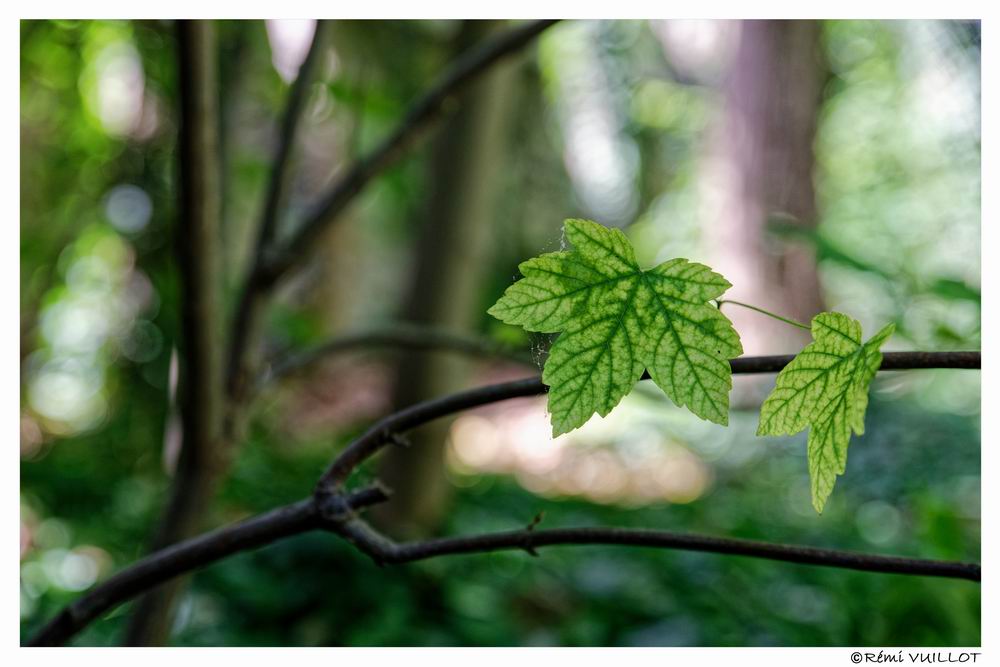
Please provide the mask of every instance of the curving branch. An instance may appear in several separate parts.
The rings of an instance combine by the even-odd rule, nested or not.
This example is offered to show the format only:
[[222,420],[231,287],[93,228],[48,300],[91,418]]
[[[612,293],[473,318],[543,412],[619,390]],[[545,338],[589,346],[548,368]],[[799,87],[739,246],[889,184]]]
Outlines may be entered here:
[[[112,576],[66,607],[39,631],[27,644],[34,646],[60,645],[106,612],[138,595],[180,575],[200,568],[236,553],[257,548],[285,538],[321,527],[324,515],[314,497],[267,512],[239,523],[229,525],[157,551]],[[342,498],[342,505],[351,511],[357,511],[388,498],[383,489],[370,487]]]
[[379,564],[398,564],[447,555],[483,553],[505,550],[522,550],[534,556],[538,556],[536,549],[549,546],[592,545],[633,546],[703,552],[756,558],[801,564],[884,573],[964,579],[977,582],[981,580],[981,568],[979,564],[878,555],[849,551],[657,530],[608,527],[588,527],[535,530],[533,524],[519,530],[426,540],[397,544],[372,528],[359,518],[331,527]]
[[534,530],[534,523],[521,530],[417,541],[397,544],[356,516],[362,509],[389,499],[387,491],[377,485],[346,495],[320,494],[155,552],[113,576],[66,607],[27,642],[31,646],[61,645],[102,615],[144,591],[180,575],[201,568],[236,553],[255,549],[285,538],[319,529],[336,533],[380,565],[405,563],[448,555],[484,553],[506,550],[522,550],[536,557],[541,547],[580,545],[631,546],[703,552],[872,572],[981,581],[981,568],[979,564],[891,556],[658,530],[589,527]]
[[[400,322],[385,326],[339,336],[308,350],[288,355],[275,361],[257,381],[255,393],[266,386],[300,374],[331,356],[372,348],[383,348],[418,351],[444,351],[475,357],[503,359],[531,366],[538,365],[529,352],[484,337],[450,331],[417,323]],[[944,368],[956,368],[979,369],[979,352],[885,352],[881,371]],[[751,374],[777,372],[792,360],[795,355],[774,355],[732,359],[730,364],[734,374]],[[641,379],[649,379],[648,373]]]
[[[473,389],[409,407],[383,419],[347,447],[324,474],[310,498],[165,548],[117,573],[62,610],[29,641],[29,645],[60,645],[110,609],[152,588],[238,552],[249,550],[304,532],[321,529],[336,533],[379,564],[397,564],[447,555],[479,553],[517,549],[536,555],[539,548],[563,545],[614,545],[686,550],[874,572],[952,578],[980,582],[980,564],[892,556],[665,531],[606,527],[589,527],[536,530],[534,523],[521,530],[397,543],[375,530],[357,515],[362,509],[389,499],[389,492],[378,484],[351,492],[341,488],[355,467],[387,445],[400,442],[402,432],[440,417],[484,404],[543,393],[546,387],[535,377]],[[885,352],[881,370],[904,370],[918,368],[980,368],[980,352]],[[759,373],[780,371],[792,356],[743,357],[732,361],[733,373]]]
[[[342,485],[356,467],[392,442],[403,432],[438,418],[471,408],[508,399],[542,394],[548,390],[538,376],[476,388],[414,405],[392,414],[376,423],[344,450],[331,464],[320,480],[319,487]],[[977,369],[981,368],[980,351],[942,352],[919,352],[884,352],[880,371],[940,368],[963,369]],[[794,359],[794,354],[769,356],[741,357],[730,361],[733,374],[754,374],[778,372]],[[644,373],[641,379],[649,379],[648,373]]]
[[252,549],[315,527],[316,519],[311,501],[303,501],[255,517],[243,523],[227,526],[155,552],[112,576],[63,609],[28,641],[28,646],[52,646],[62,644],[103,614],[143,592],[151,589],[180,575],[197,569],[238,552]]

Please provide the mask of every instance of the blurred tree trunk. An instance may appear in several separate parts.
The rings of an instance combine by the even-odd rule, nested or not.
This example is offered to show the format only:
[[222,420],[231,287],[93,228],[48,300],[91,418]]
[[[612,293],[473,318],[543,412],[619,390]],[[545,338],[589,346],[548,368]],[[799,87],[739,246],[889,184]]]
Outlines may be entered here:
[[[431,324],[451,330],[468,330],[475,324],[483,274],[493,248],[494,197],[505,144],[513,66],[507,62],[495,68],[461,95],[458,112],[442,127],[433,144],[426,211],[420,231],[409,294],[402,313],[407,321]],[[376,517],[397,534],[415,534],[434,527],[444,513],[448,490],[443,453],[449,422],[439,421],[409,434],[413,446],[407,449],[393,448],[382,462],[381,477],[394,491],[393,498]],[[422,354],[405,356],[398,365],[394,404],[398,408],[460,389],[467,379],[468,362],[453,355]],[[464,21],[455,42],[455,56],[483,40],[499,26],[500,21]]]
[[[817,21],[742,21],[733,64],[725,86],[726,116],[718,139],[716,169],[709,177],[712,184],[724,183],[722,208],[708,233],[716,267],[735,285],[726,296],[748,302],[806,323],[823,308],[813,248],[767,235],[768,222],[777,217],[790,224],[815,227],[817,215],[813,177],[814,157],[813,148],[824,75],[819,42],[821,24]],[[746,354],[790,352],[807,340],[808,333],[736,306],[723,306],[741,334]]]
[[[220,450],[223,403],[222,296],[221,292],[222,254],[220,233],[219,104],[217,46],[213,22],[184,20],[177,23],[181,112],[178,138],[181,206],[175,235],[180,269],[181,297],[180,379],[179,400],[182,428],[182,444],[168,507],[151,548],[155,551],[193,535],[201,529],[224,463],[224,452]],[[189,577],[179,577],[149,592],[135,604],[124,641],[129,645],[162,645],[168,640],[173,618],[173,608]]]

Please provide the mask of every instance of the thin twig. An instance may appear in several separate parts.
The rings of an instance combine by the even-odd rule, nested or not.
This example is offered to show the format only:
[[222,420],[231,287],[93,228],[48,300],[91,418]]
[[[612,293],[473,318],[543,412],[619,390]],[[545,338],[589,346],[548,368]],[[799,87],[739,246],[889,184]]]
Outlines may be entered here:
[[727,304],[731,304],[755,311],[759,313],[798,328],[810,331],[810,326],[797,321],[774,313],[765,309],[746,303],[730,299],[716,299],[717,307],[721,310],[722,305]]
[[308,52],[291,87],[281,123],[280,138],[271,171],[267,197],[263,212],[256,249],[259,261],[263,261],[263,256],[276,236],[279,216],[284,207],[292,177],[291,161],[295,151],[298,127],[319,68],[329,29],[329,21],[318,19]]
[[[320,61],[328,30],[328,21],[321,20],[317,23],[310,47],[290,90],[281,122],[278,146],[272,166],[268,188],[262,211],[253,258],[249,269],[248,282],[253,281],[253,274],[266,260],[266,255],[276,237],[280,215],[285,205],[292,180],[292,158],[295,152],[297,132]],[[240,308],[233,326],[233,339],[247,339],[243,344],[231,346],[227,380],[229,393],[235,396],[238,391],[238,380],[249,370],[244,367],[248,362],[249,347],[253,346],[252,333],[256,332],[257,310],[250,308]]]

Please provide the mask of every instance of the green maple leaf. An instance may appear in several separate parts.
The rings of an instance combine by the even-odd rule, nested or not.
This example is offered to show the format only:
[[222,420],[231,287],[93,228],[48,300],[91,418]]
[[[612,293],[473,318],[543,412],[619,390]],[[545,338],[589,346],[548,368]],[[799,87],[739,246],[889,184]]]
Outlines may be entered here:
[[859,435],[863,433],[869,386],[882,362],[881,347],[894,331],[894,324],[887,325],[868,341],[863,343],[861,327],[857,321],[841,313],[827,312],[816,316],[812,321],[811,328],[814,341],[805,347],[777,376],[775,388],[762,405],[757,435],[790,435],[809,427],[808,444],[808,463],[811,481],[812,504],[820,514],[839,474],[845,473],[848,446],[852,431]]
[[519,264],[523,278],[510,286],[488,313],[503,321],[536,332],[561,333],[553,345],[543,370],[554,436],[582,426],[595,412],[604,417],[614,408],[648,369],[653,380],[678,406],[685,406],[701,418],[727,425],[731,372],[728,360],[742,354],[741,340],[729,320],[708,301],[721,295],[732,285],[706,266],[675,258],[644,272],[637,263],[632,246],[622,232],[588,220],[566,220],[563,228],[573,250],[545,254]]

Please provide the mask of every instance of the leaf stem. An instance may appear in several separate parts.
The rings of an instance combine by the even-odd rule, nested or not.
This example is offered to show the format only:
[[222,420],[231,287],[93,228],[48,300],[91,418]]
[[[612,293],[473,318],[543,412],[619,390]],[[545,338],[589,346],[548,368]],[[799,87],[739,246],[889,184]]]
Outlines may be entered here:
[[743,307],[760,313],[793,326],[810,331],[811,327],[797,321],[783,317],[774,313],[752,305],[733,300],[726,300],[718,299],[717,304],[720,310],[723,304],[731,304]]

